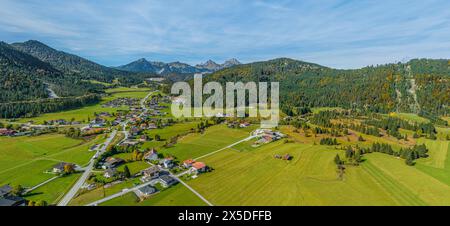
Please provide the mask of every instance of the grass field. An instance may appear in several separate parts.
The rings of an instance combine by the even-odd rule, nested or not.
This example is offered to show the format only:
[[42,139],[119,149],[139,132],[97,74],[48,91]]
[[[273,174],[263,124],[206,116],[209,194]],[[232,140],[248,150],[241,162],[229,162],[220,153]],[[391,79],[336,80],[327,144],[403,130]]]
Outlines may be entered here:
[[104,191],[102,187],[83,193],[77,196],[69,202],[69,205],[74,206],[79,206],[86,205],[90,203],[95,201],[122,191],[122,189],[131,188],[140,183],[141,182],[137,179],[132,179],[134,180],[128,180],[123,182],[104,189]]
[[[0,150],[0,185],[8,184],[15,185],[21,185],[25,187],[33,187],[55,176],[54,174],[45,173],[45,171],[50,170],[52,166],[62,161],[75,163],[81,165],[85,165],[95,152],[88,152],[89,147],[104,140],[104,136],[101,135],[96,138],[86,142],[85,141],[68,138],[60,134],[50,134],[34,137],[16,137],[12,138],[6,137],[1,137],[0,142],[3,146]],[[40,193],[32,197],[36,199],[44,198],[49,202],[53,202],[66,186],[70,186],[72,179],[74,180],[77,176],[71,176],[67,178],[59,178],[37,189],[34,193]]]
[[36,201],[42,200],[46,200],[50,204],[56,204],[76,181],[79,178],[80,174],[72,174],[72,175],[61,177],[46,184],[32,191],[25,196],[26,199]]
[[186,136],[181,138],[175,146],[159,151],[164,154],[169,154],[177,157],[181,161],[186,159],[199,157],[206,154],[227,146],[238,141],[250,136],[250,132],[254,129],[254,126],[243,129],[231,129],[226,127],[226,125],[217,125],[209,128],[202,134],[194,133],[196,134],[190,134]]
[[178,184],[163,191],[141,202],[137,202],[138,199],[134,193],[129,193],[121,197],[113,199],[101,204],[107,206],[205,206],[206,204],[199,198],[183,185]]
[[[377,205],[394,204],[394,202],[381,188],[362,168],[354,167],[348,168],[343,181],[338,180],[336,170],[333,159],[338,151],[327,147],[294,143],[284,144],[281,141],[265,145],[250,151],[238,151],[231,149],[210,156],[203,159],[207,164],[214,168],[213,172],[202,175],[195,179],[188,181],[190,185],[211,202],[216,205],[363,205],[368,202]],[[294,158],[289,162],[274,158],[275,154],[283,155],[289,153]],[[376,196],[372,194],[381,194]]]
[[151,166],[147,163],[143,161],[136,161],[134,162],[130,162],[122,165],[117,168],[118,171],[123,171],[123,170],[126,165],[129,169],[132,176],[133,175],[140,172],[140,171],[150,167]]
[[107,112],[115,112],[118,110],[123,110],[128,109],[127,107],[111,108],[104,108],[101,106],[102,104],[117,98],[123,97],[138,98],[144,98],[150,91],[149,89],[139,88],[128,88],[123,87],[119,88],[109,89],[108,88],[107,93],[111,94],[111,96],[107,96],[103,98],[101,102],[97,104],[84,106],[84,107],[72,110],[51,113],[43,114],[37,117],[29,118],[21,118],[18,122],[25,122],[32,121],[36,124],[40,124],[44,121],[47,121],[60,119],[64,119],[70,121],[73,117],[76,121],[87,122],[88,118],[93,119],[94,117],[94,113]]
[[426,123],[430,122],[430,120],[419,116],[417,114],[409,113],[393,113],[389,114],[391,117],[395,117],[412,122],[422,123]]
[[[285,144],[281,141],[252,149],[235,147],[202,159],[213,168],[213,172],[205,174],[187,182],[214,205],[444,205],[450,203],[450,187],[416,168],[405,165],[404,160],[397,159],[391,156],[378,153],[366,154],[366,161],[360,166],[347,166],[343,181],[337,179],[336,167],[333,161],[334,156],[341,151],[318,145],[293,143]],[[288,162],[274,158],[275,153],[282,155],[287,153],[294,155],[293,161]]]

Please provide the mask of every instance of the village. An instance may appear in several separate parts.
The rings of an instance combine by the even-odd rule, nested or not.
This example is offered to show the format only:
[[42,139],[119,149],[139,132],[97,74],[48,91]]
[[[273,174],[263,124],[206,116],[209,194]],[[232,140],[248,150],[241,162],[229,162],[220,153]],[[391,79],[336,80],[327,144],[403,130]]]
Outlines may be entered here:
[[[167,95],[148,95],[145,99],[133,98],[118,98],[105,103],[101,108],[119,108],[126,105],[127,111],[122,108],[114,112],[104,111],[94,113],[93,118],[87,121],[82,121],[58,119],[46,121],[40,125],[35,125],[33,121],[3,125],[0,129],[0,136],[26,136],[44,133],[62,133],[70,137],[78,139],[90,139],[101,134],[110,135],[105,143],[89,146],[88,151],[94,153],[89,164],[83,166],[68,162],[58,162],[50,168],[46,169],[44,173],[54,175],[52,179],[43,183],[44,184],[54,179],[74,174],[83,174],[79,181],[59,204],[66,205],[71,199],[97,189],[105,189],[122,184],[132,183],[134,187],[122,190],[120,194],[129,192],[133,192],[141,201],[145,200],[179,183],[183,180],[191,180],[214,170],[204,162],[192,159],[179,159],[172,155],[160,153],[154,148],[143,148],[142,145],[150,141],[161,141],[161,137],[157,134],[150,136],[149,131],[163,129],[179,123],[175,118],[168,117],[168,108],[173,100]],[[284,138],[283,134],[265,129],[258,129],[249,134],[254,141],[253,148],[262,145]],[[4,187],[0,201],[7,205],[25,205],[25,200],[20,196],[37,188],[24,188],[18,193],[10,193],[17,188]],[[215,118],[215,123],[224,124],[229,128],[244,129],[253,125],[250,121],[233,119],[225,120],[225,115],[220,115]],[[205,124],[201,123],[195,131],[202,133],[206,127],[210,126],[207,119]],[[98,205],[110,198],[103,198],[87,205]],[[167,140],[165,147],[167,148],[175,144],[173,140]],[[114,137],[121,138],[114,141]]]

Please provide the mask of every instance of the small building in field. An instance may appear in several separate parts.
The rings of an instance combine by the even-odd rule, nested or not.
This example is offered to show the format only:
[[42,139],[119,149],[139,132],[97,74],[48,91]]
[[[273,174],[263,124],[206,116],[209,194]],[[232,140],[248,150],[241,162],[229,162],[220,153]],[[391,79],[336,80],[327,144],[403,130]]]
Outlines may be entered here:
[[190,169],[190,173],[193,174],[197,174],[205,172],[207,169],[207,167],[205,163],[201,162],[197,162],[193,163],[191,168]]
[[64,169],[66,165],[69,165],[73,167],[74,169],[75,167],[75,165],[71,163],[70,163],[61,162],[57,164],[52,167],[52,172],[55,173],[60,173],[64,172]]

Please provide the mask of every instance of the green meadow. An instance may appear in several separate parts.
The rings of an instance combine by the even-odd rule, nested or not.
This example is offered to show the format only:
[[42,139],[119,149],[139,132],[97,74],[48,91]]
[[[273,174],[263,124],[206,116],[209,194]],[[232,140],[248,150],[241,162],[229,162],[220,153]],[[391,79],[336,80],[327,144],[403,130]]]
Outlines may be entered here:
[[[343,180],[338,179],[335,165],[333,159],[336,154],[342,152],[328,147],[318,145],[291,143],[285,144],[281,141],[259,147],[253,150],[238,151],[234,149],[229,149],[204,158],[203,161],[214,168],[213,172],[205,174],[187,182],[214,205],[444,205],[450,202],[450,187],[415,168],[405,165],[403,160],[397,159],[391,156],[378,153],[366,154],[366,161],[359,166],[347,166]],[[276,154],[282,155],[289,154],[294,157],[290,162],[274,158]]]
[[137,196],[132,192],[126,194],[126,195],[108,201],[99,205],[106,206],[205,206],[206,204],[192,192],[184,186],[180,184],[177,184],[154,195],[143,201],[139,202]]
[[102,98],[100,103],[92,105],[88,105],[81,108],[65,111],[50,113],[43,114],[37,117],[29,118],[21,118],[18,122],[25,122],[32,121],[36,124],[40,124],[46,121],[61,119],[64,119],[70,121],[71,119],[75,119],[75,121],[87,122],[89,119],[94,119],[94,113],[107,112],[112,113],[118,110],[125,110],[129,107],[107,108],[103,108],[101,105],[112,100],[123,97],[136,98],[144,98],[151,90],[144,88],[128,88],[122,87],[118,88],[109,89],[105,92],[110,95]]
[[163,149],[160,152],[167,155],[172,155],[176,157],[181,161],[192,158],[196,158],[209,153],[220,149],[245,138],[250,136],[250,132],[256,127],[252,126],[244,129],[232,129],[223,124],[209,127],[203,134],[196,133],[192,133],[185,136],[180,139],[177,144],[172,147]]
[[[35,137],[0,137],[0,142],[3,146],[0,150],[0,185],[8,184],[13,185],[21,185],[29,188],[37,185],[55,176],[54,174],[46,173],[54,165],[60,162],[68,162],[75,163],[79,165],[85,165],[95,153],[87,150],[93,145],[103,142],[105,136],[101,135],[89,141],[78,140],[66,137],[60,134],[48,134]],[[74,175],[66,178],[59,178],[43,186],[32,192],[34,194],[33,199],[37,200],[41,198],[53,203],[65,188],[70,187],[71,182],[76,179],[79,175]]]

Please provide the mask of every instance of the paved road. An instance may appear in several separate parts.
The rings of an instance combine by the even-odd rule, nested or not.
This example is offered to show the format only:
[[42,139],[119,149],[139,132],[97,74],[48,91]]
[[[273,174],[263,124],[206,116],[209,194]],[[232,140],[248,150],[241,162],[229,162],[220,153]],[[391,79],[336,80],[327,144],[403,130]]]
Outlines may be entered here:
[[129,189],[125,189],[120,192],[117,193],[99,200],[86,205],[87,206],[97,206],[97,205],[110,200],[124,195],[130,192],[133,192],[139,189],[148,185],[152,185],[152,186],[158,182],[159,180],[160,179],[155,179],[145,183]]
[[35,186],[25,190],[24,194],[29,193],[29,192],[38,188],[56,179],[60,177],[61,176],[56,176],[54,177],[53,177]]
[[205,157],[215,154],[218,152],[219,152],[232,147],[238,144],[252,139],[258,136],[255,135],[252,135],[246,138],[229,145],[213,152],[211,152],[202,156],[196,158],[193,160],[198,160]]
[[172,175],[175,179],[179,181],[179,182],[190,190],[201,199],[210,206],[212,206],[214,205],[205,198],[201,195],[195,190],[188,185],[186,183],[176,176]]
[[[67,205],[70,201],[76,194],[77,192],[84,183],[92,171],[94,164],[94,159],[91,159],[83,174],[76,183],[71,189],[63,198],[58,204],[58,206],[63,206]],[[98,152],[98,156],[99,156],[104,152],[105,152],[107,147],[111,142],[116,135],[118,130],[114,130],[110,136],[104,144],[104,145]],[[140,101],[140,105],[144,110],[139,116],[139,117],[143,117],[141,116],[148,111],[147,107],[145,105],[146,100],[154,93],[158,91],[158,90],[151,92],[147,94],[147,96]],[[120,143],[127,139],[129,135],[127,129],[126,131],[126,127],[129,122],[129,120],[128,120],[123,123],[122,124],[122,131],[125,135],[124,139],[123,140],[118,143]]]
[[[94,166],[94,159],[91,159],[87,167],[85,167],[85,170],[81,177],[80,177],[76,183],[69,191],[61,200],[58,204],[58,206],[66,206],[70,201],[76,194],[80,188],[85,182],[86,180],[89,176]],[[111,142],[116,135],[118,130],[114,130],[110,135],[108,139],[105,142],[102,148],[98,151],[98,155],[100,156],[103,152],[105,152],[107,147]]]

